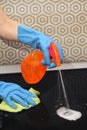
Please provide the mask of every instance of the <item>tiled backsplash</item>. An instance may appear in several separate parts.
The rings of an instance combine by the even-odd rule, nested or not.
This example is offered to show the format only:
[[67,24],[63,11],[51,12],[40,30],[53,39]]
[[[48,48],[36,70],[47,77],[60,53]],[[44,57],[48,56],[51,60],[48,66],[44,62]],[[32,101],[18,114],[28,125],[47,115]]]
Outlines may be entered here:
[[[52,38],[56,41],[62,46],[64,54],[64,62],[80,62],[87,61],[87,0],[0,0],[0,6],[3,7],[4,11],[9,15],[11,19],[18,21],[21,23],[26,25],[43,32]],[[5,65],[14,64],[20,64],[21,60],[33,50],[32,48],[28,46],[17,42],[7,41],[4,39],[0,38],[0,65],[2,65],[7,64]]]

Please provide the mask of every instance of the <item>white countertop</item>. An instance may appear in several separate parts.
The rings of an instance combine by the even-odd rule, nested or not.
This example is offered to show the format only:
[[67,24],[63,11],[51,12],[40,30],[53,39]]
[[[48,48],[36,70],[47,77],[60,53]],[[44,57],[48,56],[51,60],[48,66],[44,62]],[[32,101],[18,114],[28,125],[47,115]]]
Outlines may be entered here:
[[[61,63],[63,64],[59,67],[51,68],[52,69],[47,69],[47,71],[52,71],[61,69],[62,70],[76,69],[86,69],[87,67],[87,62],[81,62],[79,63]],[[4,74],[13,73],[20,73],[21,71],[20,65],[1,65],[0,68],[0,74]]]

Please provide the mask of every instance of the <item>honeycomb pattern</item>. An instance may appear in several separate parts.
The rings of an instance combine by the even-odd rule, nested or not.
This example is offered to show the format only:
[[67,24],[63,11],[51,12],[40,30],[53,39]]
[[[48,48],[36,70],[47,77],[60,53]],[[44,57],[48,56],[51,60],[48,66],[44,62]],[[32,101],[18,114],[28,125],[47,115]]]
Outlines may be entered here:
[[[0,5],[9,16],[12,19],[19,22],[38,30],[43,32],[52,38],[62,46],[64,55],[64,62],[80,62],[87,61],[87,0],[40,0],[0,0]],[[21,60],[27,55],[31,52],[35,50],[34,49],[27,45],[25,45],[21,43],[11,41],[7,41],[4,39],[0,38],[0,64],[2,65],[15,64],[20,64]]]

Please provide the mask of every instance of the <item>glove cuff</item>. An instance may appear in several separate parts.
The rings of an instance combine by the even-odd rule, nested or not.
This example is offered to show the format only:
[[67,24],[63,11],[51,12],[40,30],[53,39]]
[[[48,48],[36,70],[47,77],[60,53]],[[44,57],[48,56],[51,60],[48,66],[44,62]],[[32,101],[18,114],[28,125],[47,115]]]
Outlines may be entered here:
[[[12,91],[16,90],[16,88],[14,86],[15,84],[7,82],[0,81],[0,97],[2,100],[4,96],[5,98],[8,94],[9,93]],[[18,85],[17,86],[18,88]]]
[[39,31],[33,29],[26,26],[20,25],[18,25],[18,38],[17,38],[19,42],[21,42],[29,45],[34,48],[37,48],[37,46],[39,39],[40,35]]

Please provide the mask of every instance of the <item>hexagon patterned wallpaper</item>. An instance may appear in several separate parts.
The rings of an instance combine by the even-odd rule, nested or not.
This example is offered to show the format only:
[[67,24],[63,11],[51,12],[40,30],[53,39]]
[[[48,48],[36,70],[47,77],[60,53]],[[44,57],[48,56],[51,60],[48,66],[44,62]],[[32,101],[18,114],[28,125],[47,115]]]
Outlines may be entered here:
[[[56,41],[62,46],[64,55],[64,62],[80,62],[87,61],[87,0],[0,0],[0,5],[9,16],[10,18],[26,25],[43,32],[52,38]],[[15,64],[20,64],[21,60],[29,53],[35,50],[27,45],[26,45],[16,42],[11,41],[7,41],[4,39],[0,38],[0,64],[2,65]]]

